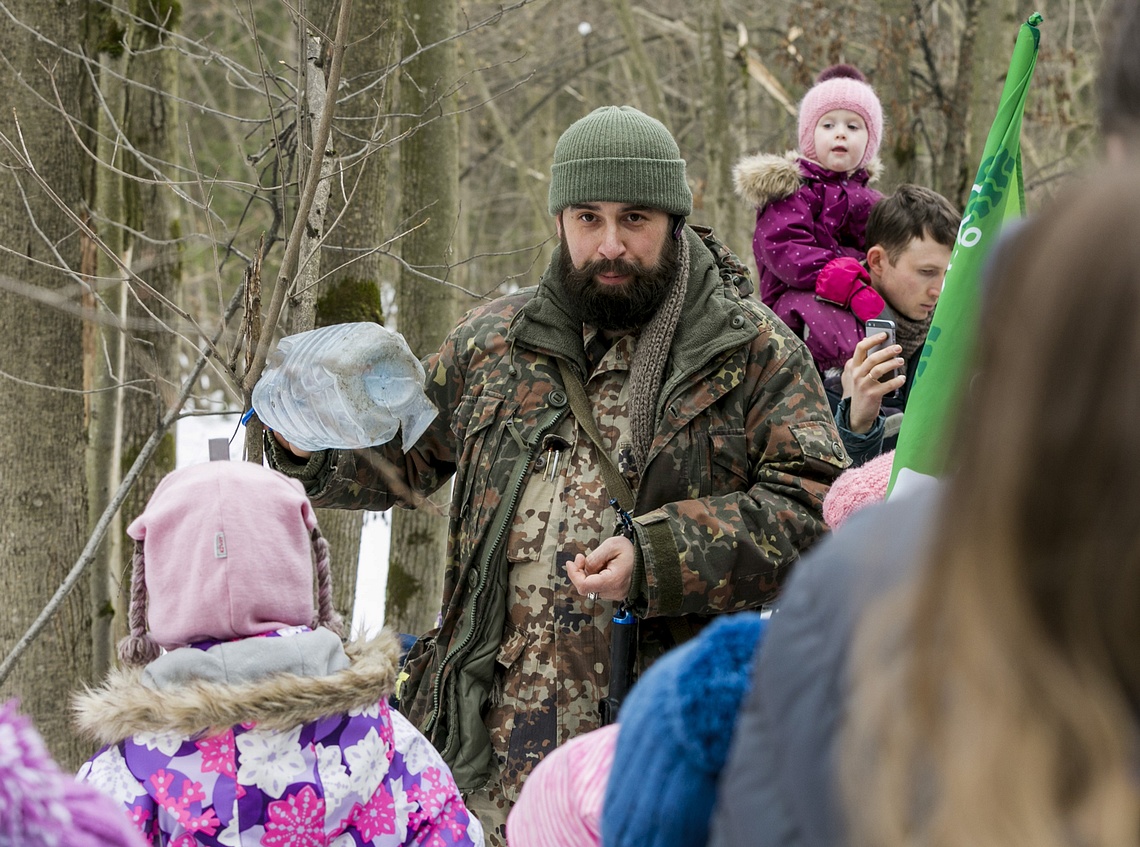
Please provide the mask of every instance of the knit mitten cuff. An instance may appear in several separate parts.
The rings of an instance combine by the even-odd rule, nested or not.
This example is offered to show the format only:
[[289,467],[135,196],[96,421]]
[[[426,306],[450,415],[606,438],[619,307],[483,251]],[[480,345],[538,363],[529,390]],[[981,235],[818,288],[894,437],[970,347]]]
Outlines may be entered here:
[[306,459],[301,459],[280,445],[270,432],[266,430],[265,451],[269,466],[285,475],[299,480],[309,488],[311,484],[320,479],[329,461],[330,450],[315,451]]

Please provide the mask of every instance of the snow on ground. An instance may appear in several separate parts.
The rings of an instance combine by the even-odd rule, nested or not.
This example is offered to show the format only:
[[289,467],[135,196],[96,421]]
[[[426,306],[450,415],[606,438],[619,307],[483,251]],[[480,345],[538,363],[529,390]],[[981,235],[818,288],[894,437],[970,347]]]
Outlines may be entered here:
[[[361,544],[355,608],[353,616],[356,633],[372,634],[378,632],[383,622],[385,587],[388,567],[390,526],[388,514],[366,512]],[[231,438],[231,458],[239,459],[245,432],[239,424],[239,415],[199,416],[181,418],[177,425],[177,450],[176,463],[179,468],[209,460],[208,443],[211,438]],[[336,551],[332,550],[334,568],[336,560]]]

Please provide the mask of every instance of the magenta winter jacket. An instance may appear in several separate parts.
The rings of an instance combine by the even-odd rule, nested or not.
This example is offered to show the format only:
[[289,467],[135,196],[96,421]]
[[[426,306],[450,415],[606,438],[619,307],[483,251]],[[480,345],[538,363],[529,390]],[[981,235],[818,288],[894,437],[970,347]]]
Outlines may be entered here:
[[738,194],[758,208],[753,247],[759,274],[761,299],[798,335],[804,339],[820,371],[842,366],[863,336],[861,322],[849,311],[816,299],[816,282],[819,272],[834,258],[851,257],[861,261],[865,256],[865,226],[872,206],[882,195],[867,184],[878,176],[879,164],[877,160],[850,176],[830,171],[792,152],[781,155],[762,154],[743,158],[733,169]]

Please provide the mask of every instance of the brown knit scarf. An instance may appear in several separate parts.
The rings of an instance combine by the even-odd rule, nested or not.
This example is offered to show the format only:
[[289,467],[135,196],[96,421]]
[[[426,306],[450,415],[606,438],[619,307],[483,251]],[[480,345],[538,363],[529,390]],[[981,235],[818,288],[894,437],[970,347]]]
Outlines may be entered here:
[[925,342],[930,326],[932,314],[921,320],[912,320],[896,312],[893,317],[896,324],[896,341],[902,348],[902,357],[905,363],[909,362],[912,356]]
[[690,268],[690,250],[687,234],[683,231],[679,240],[676,279],[667,297],[653,317],[641,330],[631,364],[630,383],[630,422],[632,433],[632,446],[639,473],[644,473],[648,454],[656,429],[656,409],[666,363],[686,293]]

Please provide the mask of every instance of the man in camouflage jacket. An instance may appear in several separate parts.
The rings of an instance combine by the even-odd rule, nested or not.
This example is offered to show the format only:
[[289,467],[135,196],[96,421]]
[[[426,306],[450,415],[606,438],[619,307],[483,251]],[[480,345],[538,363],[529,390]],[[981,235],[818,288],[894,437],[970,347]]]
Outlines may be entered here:
[[[677,144],[662,124],[629,107],[602,107],[569,127],[557,145],[549,199],[562,243],[539,284],[471,310],[427,363],[426,391],[440,415],[405,456],[394,443],[367,451],[319,451],[302,463],[277,440],[270,451],[274,466],[303,479],[317,505],[381,510],[434,491],[454,478],[441,626],[418,641],[407,659],[400,707],[440,748],[493,843],[500,842],[506,814],[529,770],[548,750],[600,724],[599,704],[607,693],[611,619],[618,602],[626,600],[638,619],[638,660],[643,665],[715,615],[759,606],[774,596],[793,561],[824,532],[820,506],[831,481],[848,463],[807,349],[766,307],[750,297],[748,273],[723,245],[683,224],[692,201]],[[606,453],[636,496],[631,538],[614,532],[617,519],[593,443],[570,408],[561,368],[568,368],[582,384]]]

